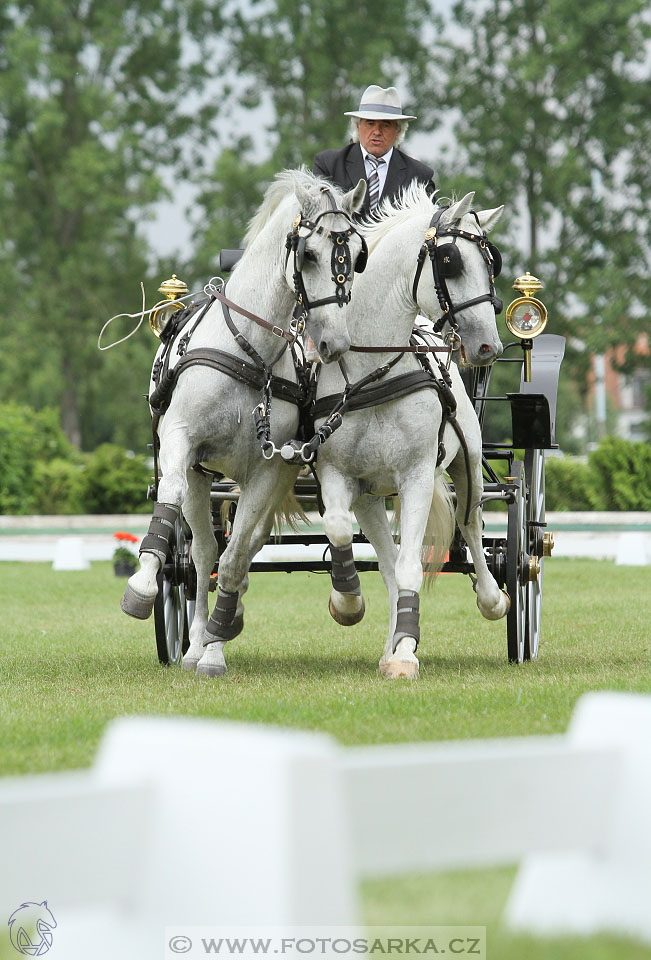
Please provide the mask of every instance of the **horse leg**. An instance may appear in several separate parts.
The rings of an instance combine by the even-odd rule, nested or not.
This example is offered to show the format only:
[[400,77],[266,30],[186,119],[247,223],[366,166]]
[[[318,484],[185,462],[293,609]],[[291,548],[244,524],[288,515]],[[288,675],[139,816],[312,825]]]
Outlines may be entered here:
[[498,620],[507,614],[511,602],[505,591],[501,590],[488,568],[483,549],[482,536],[482,515],[480,506],[473,510],[466,525],[465,520],[466,507],[469,496],[473,501],[471,507],[478,502],[483,491],[483,482],[480,455],[470,454],[472,486],[469,491],[464,454],[460,451],[447,468],[454,483],[457,498],[456,515],[457,523],[471,554],[475,569],[476,579],[474,585],[479,611],[488,620]]
[[322,478],[322,494],[325,511],[323,517],[324,530],[331,546],[332,568],[331,572],[332,586],[329,603],[329,611],[334,620],[341,625],[348,626],[358,623],[364,617],[365,603],[361,591],[361,587],[354,563],[352,547],[353,528],[350,510],[355,490],[354,481],[326,465]]
[[161,442],[161,468],[163,473],[148,533],[143,540],[140,550],[140,568],[128,581],[120,605],[124,612],[139,619],[147,619],[151,614],[158,589],[157,576],[168,554],[169,546],[187,489],[187,470],[191,462],[191,453],[186,426],[180,423],[173,426],[171,432],[167,433],[165,443]]
[[212,478],[191,469],[188,473],[188,491],[184,504],[184,515],[192,530],[192,556],[197,576],[197,589],[194,616],[189,635],[190,645],[183,659],[183,670],[194,670],[204,653],[203,640],[204,632],[208,619],[208,598],[210,579],[218,553],[217,543],[214,536],[210,497]]
[[282,467],[272,462],[265,462],[240,493],[236,515],[229,544],[219,561],[218,595],[214,610],[206,625],[202,641],[204,652],[197,665],[196,672],[198,676],[220,676],[226,674],[226,664],[224,656],[224,644],[238,635],[243,628],[244,609],[240,592],[248,586],[248,572],[251,544],[254,531],[263,529],[266,517],[271,512],[269,504],[275,505],[284,493],[282,485]]
[[419,662],[415,652],[420,638],[419,617],[419,594],[423,579],[423,569],[420,555],[434,492],[434,466],[426,480],[422,475],[415,481],[406,481],[399,490],[402,505],[400,529],[400,547],[395,569],[397,595],[395,632],[380,664],[380,672],[389,679],[405,678],[417,679],[419,675]]
[[379,570],[387,590],[389,601],[389,628],[382,658],[379,663],[381,673],[384,665],[393,652],[393,638],[396,626],[398,592],[395,571],[398,554],[398,549],[395,543],[387,516],[384,498],[365,496],[359,498],[354,505],[354,511],[362,530],[376,552]]

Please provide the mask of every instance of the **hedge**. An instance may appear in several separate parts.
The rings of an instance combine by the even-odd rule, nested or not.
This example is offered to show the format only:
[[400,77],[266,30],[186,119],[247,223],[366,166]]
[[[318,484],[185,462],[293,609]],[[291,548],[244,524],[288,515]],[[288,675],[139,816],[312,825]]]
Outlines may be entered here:
[[130,454],[118,446],[106,443],[89,454],[81,454],[72,447],[59,425],[58,413],[50,408],[36,412],[30,408],[13,404],[0,405],[0,514],[65,514],[150,512],[151,505],[146,496],[152,473],[144,457]]
[[546,459],[546,506],[548,510],[583,511],[595,510],[612,511],[651,511],[651,445],[644,442],[632,442],[616,437],[606,437],[594,452],[589,455],[587,462],[573,457],[551,458]]
[[[48,409],[37,412],[27,407],[8,404],[0,407],[0,514],[53,513],[150,513],[152,503],[146,499],[147,486],[151,481],[151,471],[144,457],[131,454],[113,444],[103,444],[90,454],[81,454],[72,448],[59,425],[57,411]],[[586,461],[568,456],[546,458],[546,510],[586,511],[595,510],[623,511],[651,511],[651,445],[608,436]]]

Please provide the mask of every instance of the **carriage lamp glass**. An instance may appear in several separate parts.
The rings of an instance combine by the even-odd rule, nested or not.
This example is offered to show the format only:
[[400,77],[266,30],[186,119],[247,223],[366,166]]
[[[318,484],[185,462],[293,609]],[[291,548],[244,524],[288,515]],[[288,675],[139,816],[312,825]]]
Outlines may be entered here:
[[150,314],[149,321],[152,332],[159,338],[168,321],[177,311],[185,306],[179,298],[188,294],[188,288],[185,282],[178,279],[175,274],[169,279],[164,281],[158,289],[158,292],[164,295],[166,299],[155,305]]
[[506,323],[509,330],[512,334],[521,339],[528,339],[538,336],[544,329],[547,322],[547,310],[542,302],[534,298],[522,297],[515,300],[509,305],[506,315]]
[[512,287],[525,294],[511,302],[507,308],[505,320],[508,328],[512,334],[520,339],[530,339],[539,335],[545,328],[548,318],[546,306],[532,294],[543,288],[541,281],[534,277],[528,271],[525,275],[516,279]]

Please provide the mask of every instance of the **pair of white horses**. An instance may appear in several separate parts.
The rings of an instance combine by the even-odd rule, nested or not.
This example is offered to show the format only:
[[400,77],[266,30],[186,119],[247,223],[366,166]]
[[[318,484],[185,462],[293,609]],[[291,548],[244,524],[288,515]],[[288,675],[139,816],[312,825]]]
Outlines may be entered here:
[[[454,482],[457,521],[475,562],[477,605],[487,619],[498,619],[506,614],[509,601],[488,570],[481,543],[481,509],[465,511],[468,497],[476,504],[482,492],[481,435],[476,416],[454,363],[450,368],[459,424],[467,441],[471,474],[470,489],[459,437],[449,426],[444,429],[444,458],[437,464],[442,407],[436,390],[426,389],[364,409],[346,412],[340,427],[319,447],[316,467],[322,490],[325,533],[345,565],[353,535],[351,509],[377,554],[381,574],[389,594],[390,622],[379,670],[387,677],[418,677],[418,595],[424,579],[421,553],[426,529],[433,530],[444,554],[454,535],[454,509],[442,474],[447,471]],[[264,460],[250,411],[259,397],[255,390],[210,367],[197,365],[183,371],[159,426],[161,472],[158,499],[164,516],[152,522],[163,535],[181,509],[192,530],[197,582],[196,607],[183,667],[211,677],[226,673],[225,643],[241,631],[250,562],[270,534],[276,512],[295,483],[299,468],[277,456]],[[319,396],[341,394],[346,384],[338,360],[344,356],[348,381],[357,382],[397,355],[348,351],[350,345],[407,346],[418,311],[437,317],[440,311],[433,275],[425,265],[414,300],[413,283],[418,255],[435,208],[422,187],[413,184],[396,204],[384,203],[377,224],[360,227],[370,250],[366,271],[356,276],[350,304],[331,302],[310,310],[305,325],[324,362],[319,381]],[[309,226],[300,226],[302,279],[311,303],[333,293],[333,236],[342,236],[363,200],[364,182],[346,194],[329,184],[330,196],[322,190],[325,182],[302,170],[278,174],[248,230],[244,253],[228,282],[226,295],[239,306],[286,329],[295,303],[293,258],[286,253],[286,235],[301,218]],[[480,300],[456,316],[467,363],[490,363],[501,351],[492,302],[484,298],[490,281],[479,244],[457,236],[438,241],[456,243],[464,268],[446,283],[453,302]],[[208,621],[208,585],[217,556],[210,509],[211,478],[191,468],[198,463],[234,479],[242,491],[229,544],[219,561],[219,591],[216,610]],[[144,618],[152,610],[164,551],[142,552],[140,570],[129,579],[122,605],[127,613]],[[222,305],[215,301],[192,334],[190,349],[215,348],[248,359],[225,324]],[[473,193],[441,212],[438,231],[451,224],[476,238],[496,224],[503,207],[470,215]],[[363,616],[364,601],[358,586],[347,589],[340,578],[330,597],[330,613],[342,624],[356,623]],[[274,397],[270,423],[276,447],[297,437],[298,411],[294,404]],[[278,339],[256,324],[234,314],[248,341],[266,364],[278,355]],[[385,510],[385,496],[398,492],[401,505],[399,547],[395,544]],[[421,369],[413,353],[401,355],[386,378]],[[294,381],[293,361],[287,349],[272,368],[275,375]],[[361,252],[361,236],[354,232],[347,237],[353,264]],[[353,281],[352,268],[344,279],[347,292]]]

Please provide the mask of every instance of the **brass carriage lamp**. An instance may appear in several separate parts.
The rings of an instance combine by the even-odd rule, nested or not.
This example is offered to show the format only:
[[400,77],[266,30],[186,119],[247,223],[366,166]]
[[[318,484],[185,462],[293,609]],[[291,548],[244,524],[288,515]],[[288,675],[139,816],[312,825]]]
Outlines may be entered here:
[[149,322],[153,333],[159,338],[164,328],[172,315],[185,306],[180,298],[188,294],[188,288],[184,281],[178,279],[175,274],[169,279],[164,281],[158,289],[159,293],[164,295],[166,299],[155,305],[150,314]]
[[521,341],[521,345],[524,353],[524,382],[531,382],[532,378],[531,359],[531,354],[534,338],[544,331],[548,317],[546,306],[538,299],[532,295],[543,288],[542,282],[527,271],[523,276],[517,278],[513,284],[513,288],[523,294],[511,302],[507,308],[505,320],[508,330]]

